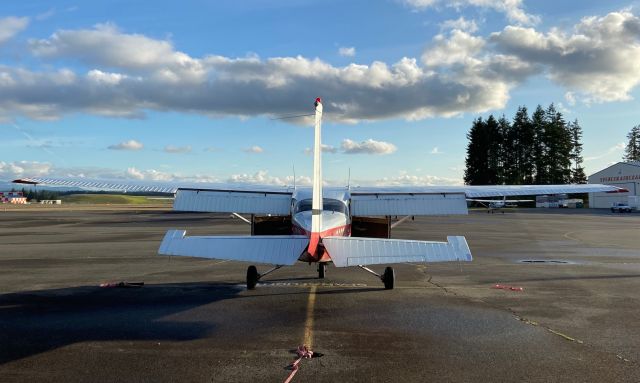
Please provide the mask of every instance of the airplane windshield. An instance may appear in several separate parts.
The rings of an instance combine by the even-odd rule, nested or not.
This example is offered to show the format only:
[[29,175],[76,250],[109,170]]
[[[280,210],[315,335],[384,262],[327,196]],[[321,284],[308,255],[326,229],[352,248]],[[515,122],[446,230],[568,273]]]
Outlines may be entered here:
[[[345,204],[339,200],[333,199],[323,198],[323,210],[337,212],[347,214],[347,208]],[[299,212],[311,210],[312,208],[312,199],[306,199],[298,202],[295,207],[294,214]]]

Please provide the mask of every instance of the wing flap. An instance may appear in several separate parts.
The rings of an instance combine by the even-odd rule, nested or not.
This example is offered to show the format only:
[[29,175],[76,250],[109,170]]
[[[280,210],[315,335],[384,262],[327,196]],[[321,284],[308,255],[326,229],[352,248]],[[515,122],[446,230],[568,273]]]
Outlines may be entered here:
[[323,237],[323,243],[335,265],[339,267],[344,267],[362,265],[387,264],[413,262],[436,262],[459,261],[472,261],[472,256],[468,245],[464,236],[447,236],[447,242],[418,241],[412,240],[347,237]]
[[291,206],[291,193],[285,192],[231,191],[226,191],[199,189],[178,189],[174,202],[173,209],[179,211],[216,212],[224,212],[246,214],[260,214],[289,215]]
[[460,214],[464,215],[468,214],[467,205],[464,193],[415,194],[391,193],[384,193],[382,194],[356,194],[351,196],[351,205],[352,215],[357,216],[376,216],[399,215],[456,215]]
[[165,235],[158,252],[161,255],[186,256],[215,259],[261,263],[280,265],[293,265],[305,249],[309,242],[308,236],[186,236],[186,230],[169,230]]

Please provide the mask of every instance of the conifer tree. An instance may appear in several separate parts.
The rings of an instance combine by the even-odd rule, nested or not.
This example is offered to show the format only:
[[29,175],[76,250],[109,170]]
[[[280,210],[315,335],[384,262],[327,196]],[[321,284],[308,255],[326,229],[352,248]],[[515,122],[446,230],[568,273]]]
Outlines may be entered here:
[[627,135],[628,142],[625,148],[625,153],[623,157],[623,161],[640,161],[640,125],[635,125]]
[[582,129],[579,124],[577,118],[575,120],[567,125],[571,133],[572,144],[571,157],[571,161],[573,162],[573,166],[571,170],[571,183],[580,184],[587,184],[587,179],[582,164],[583,160],[582,153],[582,145],[581,141],[582,137]]

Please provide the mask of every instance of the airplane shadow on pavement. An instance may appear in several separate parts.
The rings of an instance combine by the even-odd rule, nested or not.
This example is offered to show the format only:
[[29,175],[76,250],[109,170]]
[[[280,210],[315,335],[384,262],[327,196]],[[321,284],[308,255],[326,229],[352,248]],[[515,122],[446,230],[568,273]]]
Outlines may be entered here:
[[201,283],[182,283],[176,284],[148,285],[142,288],[118,288],[80,287],[12,293],[0,295],[0,365],[12,361],[78,342],[109,340],[154,340],[177,341],[198,339],[215,330],[213,323],[186,322],[163,319],[167,316],[218,301],[235,297],[243,289],[231,284],[208,285]]

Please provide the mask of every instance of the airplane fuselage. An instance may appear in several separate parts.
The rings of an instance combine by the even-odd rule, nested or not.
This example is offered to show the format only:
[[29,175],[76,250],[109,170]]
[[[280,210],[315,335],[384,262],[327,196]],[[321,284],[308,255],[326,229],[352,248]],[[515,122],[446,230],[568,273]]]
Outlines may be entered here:
[[[347,237],[351,236],[351,218],[349,210],[349,200],[350,198],[348,189],[325,189],[323,195],[323,202],[321,211],[314,212],[312,208],[311,189],[297,189],[293,194],[291,211],[292,221],[292,230],[294,234],[305,235],[311,238],[316,237],[319,242],[319,246],[312,252],[306,251],[300,258],[301,261],[310,262],[329,262],[331,258],[322,245],[322,238],[330,236],[343,236]],[[320,225],[319,230],[314,231],[312,227],[312,217],[314,213],[318,214],[320,218]]]

